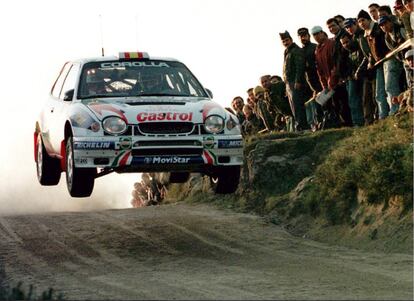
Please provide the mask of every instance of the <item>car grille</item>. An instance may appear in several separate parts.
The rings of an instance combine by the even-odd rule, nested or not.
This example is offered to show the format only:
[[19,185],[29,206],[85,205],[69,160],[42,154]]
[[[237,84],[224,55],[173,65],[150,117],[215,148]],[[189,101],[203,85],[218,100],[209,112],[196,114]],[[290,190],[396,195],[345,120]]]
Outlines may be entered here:
[[161,156],[180,155],[201,156],[204,149],[200,148],[178,148],[176,149],[133,149],[132,151],[132,155],[135,156]]
[[137,126],[139,131],[144,134],[155,135],[159,135],[182,134],[191,134],[194,130],[194,124],[190,122],[156,122],[152,123],[142,123]]

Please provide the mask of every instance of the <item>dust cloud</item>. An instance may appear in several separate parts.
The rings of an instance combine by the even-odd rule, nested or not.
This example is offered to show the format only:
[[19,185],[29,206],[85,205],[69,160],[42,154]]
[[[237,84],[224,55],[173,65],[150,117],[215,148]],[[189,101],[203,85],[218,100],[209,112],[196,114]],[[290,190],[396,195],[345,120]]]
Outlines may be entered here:
[[[114,173],[104,177],[96,179],[94,191],[91,197],[87,198],[71,198],[66,187],[66,182],[65,173],[62,173],[60,183],[56,186],[41,186],[37,180],[33,146],[33,133],[35,121],[35,117],[31,116],[31,118],[22,118],[26,121],[19,128],[15,129],[13,135],[3,136],[2,138],[3,142],[0,148],[0,157],[2,160],[0,167],[0,215],[29,214],[34,213],[64,211],[86,211],[106,209],[118,209],[131,207],[131,193],[133,189],[133,184],[140,179],[140,174],[118,174]],[[0,128],[6,129],[10,126],[0,121]]]

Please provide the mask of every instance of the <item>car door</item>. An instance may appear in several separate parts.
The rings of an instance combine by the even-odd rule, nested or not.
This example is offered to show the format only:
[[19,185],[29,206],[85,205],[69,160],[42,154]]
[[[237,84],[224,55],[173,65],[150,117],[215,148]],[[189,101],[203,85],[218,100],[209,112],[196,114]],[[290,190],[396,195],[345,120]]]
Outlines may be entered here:
[[59,98],[62,90],[63,84],[70,69],[71,63],[67,62],[62,68],[53,86],[52,87],[50,95],[41,115],[41,127],[43,142],[49,154],[54,154],[55,152],[52,145],[51,138],[51,132],[53,132],[54,122],[54,116],[55,108],[57,107],[60,100]]
[[[79,64],[73,63],[71,65],[67,75],[65,79],[60,93],[59,98],[56,102],[52,115],[53,124],[53,128],[51,130],[51,141],[53,149],[56,154],[61,154],[61,143],[64,139],[64,128],[65,124],[68,119],[67,113],[72,103],[75,88],[79,74]],[[70,91],[71,91],[71,98],[65,98]]]

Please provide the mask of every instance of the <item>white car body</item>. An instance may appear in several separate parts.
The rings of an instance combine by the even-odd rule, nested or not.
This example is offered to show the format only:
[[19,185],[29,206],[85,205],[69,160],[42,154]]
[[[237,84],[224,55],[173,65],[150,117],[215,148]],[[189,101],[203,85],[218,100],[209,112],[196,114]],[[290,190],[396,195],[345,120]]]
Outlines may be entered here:
[[[219,167],[240,166],[243,162],[243,142],[237,117],[227,111],[209,97],[210,91],[198,89],[198,96],[123,96],[107,97],[79,97],[80,93],[82,76],[91,76],[85,74],[83,68],[92,64],[99,64],[103,71],[108,67],[113,73],[115,69],[126,74],[130,66],[141,68],[145,63],[150,67],[155,67],[150,63],[159,65],[164,68],[170,64],[182,64],[176,60],[155,58],[133,59],[126,60],[115,57],[100,57],[91,59],[84,59],[66,63],[52,89],[48,100],[36,124],[35,137],[35,160],[42,169],[47,162],[38,163],[47,156],[60,161],[61,172],[67,170],[67,149],[68,137],[72,139],[73,156],[68,157],[73,163],[70,168],[79,169],[94,169],[98,171],[94,178],[113,172],[200,172],[211,176]],[[209,132],[205,126],[206,119],[212,116],[219,123],[224,120],[224,129],[216,133]],[[126,123],[126,131],[120,134],[112,134],[104,130],[103,121],[111,117],[120,117],[108,121],[111,130],[121,124]],[[41,148],[39,140],[43,143],[46,153],[40,155]],[[134,85],[130,82],[124,80],[117,85]],[[196,80],[191,78],[191,83],[197,86]]]

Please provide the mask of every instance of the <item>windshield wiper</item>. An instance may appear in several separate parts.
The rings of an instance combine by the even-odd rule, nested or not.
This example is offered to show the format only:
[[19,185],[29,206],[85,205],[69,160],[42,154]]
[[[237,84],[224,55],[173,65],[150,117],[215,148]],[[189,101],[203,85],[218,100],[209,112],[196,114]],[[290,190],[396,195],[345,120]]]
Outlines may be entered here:
[[178,96],[185,97],[186,95],[179,94],[165,93],[144,93],[136,95],[137,97],[148,96]]
[[79,98],[83,99],[98,98],[103,98],[116,97],[118,97],[114,95],[102,94],[96,94],[92,95],[82,96]]

